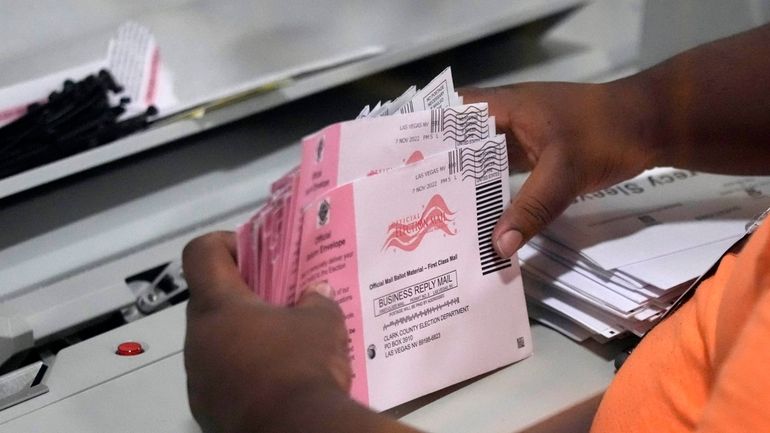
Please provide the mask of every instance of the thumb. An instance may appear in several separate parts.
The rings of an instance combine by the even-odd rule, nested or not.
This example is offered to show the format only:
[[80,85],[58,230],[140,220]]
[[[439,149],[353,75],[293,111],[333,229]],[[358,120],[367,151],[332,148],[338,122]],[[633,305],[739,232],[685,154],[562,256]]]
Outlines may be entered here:
[[495,117],[496,126],[499,132],[505,132],[511,129],[510,112],[516,104],[515,92],[510,88],[506,87],[493,87],[491,88],[466,88],[458,89],[458,93],[463,97],[463,103],[466,104],[481,103],[479,102],[487,103],[490,115]]
[[470,104],[480,102],[487,102],[488,96],[491,92],[488,88],[470,87],[465,87],[456,89],[458,94],[463,97],[463,104]]
[[340,308],[335,301],[335,291],[328,283],[316,283],[305,288],[297,302],[296,306],[302,308],[312,308],[316,307],[337,310]]
[[489,106],[490,112],[499,116],[503,114],[509,107],[513,101],[514,94],[512,90],[513,86],[498,87],[478,88],[470,87],[462,88],[457,90],[458,94],[462,96],[464,104],[469,104],[482,102],[486,102]]
[[526,242],[542,230],[571,204],[577,194],[578,187],[571,179],[568,169],[569,165],[559,152],[544,151],[531,174],[517,194],[513,197],[510,206],[506,209],[498,222],[492,234],[493,244],[498,254],[504,258],[509,258]]
[[[334,299],[335,295],[334,291],[327,283],[320,283],[307,287],[300,297],[296,305],[298,311],[304,310],[304,313],[312,312],[315,317],[321,320],[315,330],[320,333],[318,339],[331,342],[333,357],[329,360],[327,365],[334,380],[341,390],[348,392],[351,388],[353,374],[348,356],[349,352],[349,337],[348,330],[345,324],[345,317],[341,308]],[[330,336],[332,340],[323,340]]]

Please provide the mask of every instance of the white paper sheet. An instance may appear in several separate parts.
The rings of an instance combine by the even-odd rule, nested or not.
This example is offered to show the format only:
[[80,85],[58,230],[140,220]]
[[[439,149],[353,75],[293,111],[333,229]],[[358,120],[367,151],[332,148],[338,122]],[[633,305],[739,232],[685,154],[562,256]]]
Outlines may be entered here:
[[746,223],[770,206],[770,177],[743,177],[711,175],[669,168],[659,168],[645,173],[634,179],[596,193],[581,196],[547,230],[548,236],[583,254],[605,269],[615,269],[744,234]]

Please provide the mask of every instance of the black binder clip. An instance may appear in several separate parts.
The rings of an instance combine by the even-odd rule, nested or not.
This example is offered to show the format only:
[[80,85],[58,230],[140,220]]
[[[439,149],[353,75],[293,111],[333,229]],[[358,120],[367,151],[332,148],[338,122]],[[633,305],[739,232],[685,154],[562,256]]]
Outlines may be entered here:
[[61,89],[50,94],[46,103],[37,103],[29,105],[25,114],[13,122],[0,128],[0,178],[7,177],[110,142],[146,128],[152,123],[159,111],[152,105],[144,113],[119,121],[131,99],[127,97],[120,98],[115,106],[110,95],[118,95],[124,90],[108,70],[101,70],[77,82],[65,80]]

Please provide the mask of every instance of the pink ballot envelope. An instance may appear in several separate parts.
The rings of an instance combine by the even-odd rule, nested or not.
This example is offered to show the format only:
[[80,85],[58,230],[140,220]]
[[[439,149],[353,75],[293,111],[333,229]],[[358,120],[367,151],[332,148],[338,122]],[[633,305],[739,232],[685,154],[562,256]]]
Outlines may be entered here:
[[508,172],[505,136],[497,137],[433,155],[420,162],[346,184],[325,192],[305,209],[299,259],[299,286],[326,280],[335,290],[335,297],[344,312],[350,338],[350,355],[354,373],[352,397],[378,410],[383,410],[464,380],[525,358],[532,353],[531,338],[517,259],[500,259],[492,249],[491,232],[509,198]]
[[[291,259],[282,273],[290,277],[298,275],[296,266],[303,209],[321,194],[338,185],[369,175],[373,175],[392,168],[419,161],[428,156],[470,143],[490,138],[495,135],[494,119],[489,116],[487,103],[478,103],[391,116],[349,121],[334,124],[304,138],[302,142],[302,159],[295,198],[297,202],[289,221],[291,238],[287,255]],[[290,304],[296,295],[296,282],[289,281],[285,290]]]

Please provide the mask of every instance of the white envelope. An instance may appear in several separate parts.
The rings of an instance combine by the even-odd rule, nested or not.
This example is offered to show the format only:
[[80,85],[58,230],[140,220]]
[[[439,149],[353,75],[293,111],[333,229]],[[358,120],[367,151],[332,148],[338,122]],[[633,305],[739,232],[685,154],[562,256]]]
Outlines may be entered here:
[[646,172],[636,178],[596,193],[581,196],[547,230],[548,236],[583,254],[605,269],[614,269],[743,234],[746,224],[770,205],[770,177],[758,177],[718,176],[669,168],[661,168]]
[[[427,158],[421,162],[340,186],[323,194],[305,210],[300,255],[299,282],[302,286],[324,280],[337,290],[336,298],[346,316],[354,377],[352,392],[354,398],[378,410],[386,409],[417,397],[524,358],[532,352],[531,339],[517,260],[500,259],[492,248],[491,231],[508,200],[507,151],[503,135],[492,140],[469,145]],[[437,361],[452,368],[435,368]]]

